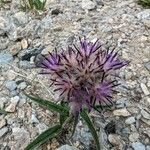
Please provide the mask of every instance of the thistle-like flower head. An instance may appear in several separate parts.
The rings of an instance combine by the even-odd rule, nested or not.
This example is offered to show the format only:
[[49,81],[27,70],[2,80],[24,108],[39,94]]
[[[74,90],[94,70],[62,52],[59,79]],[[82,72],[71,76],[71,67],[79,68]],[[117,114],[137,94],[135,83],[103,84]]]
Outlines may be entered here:
[[49,55],[43,56],[42,62],[39,67],[43,68],[42,73],[45,74],[49,74],[51,82],[54,87],[54,92],[59,91],[60,97],[66,100],[70,106],[71,112],[75,115],[82,111],[83,107],[87,107],[89,111],[97,104],[105,104],[112,103],[112,96],[115,86],[118,85],[115,80],[111,77],[111,73],[118,69],[119,69],[128,64],[129,63],[125,61],[121,61],[118,57],[118,53],[113,50],[111,51],[103,49],[101,44],[97,41],[93,42],[89,42],[88,40],[84,39],[80,39],[79,45],[73,45],[71,48],[70,46],[65,50],[59,53],[55,50],[53,53],[49,53]]

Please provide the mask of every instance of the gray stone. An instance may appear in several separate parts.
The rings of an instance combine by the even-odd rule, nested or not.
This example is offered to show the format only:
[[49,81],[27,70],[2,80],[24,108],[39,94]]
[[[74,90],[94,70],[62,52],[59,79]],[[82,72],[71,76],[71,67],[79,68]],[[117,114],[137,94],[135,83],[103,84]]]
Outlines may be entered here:
[[0,35],[4,35],[6,32],[6,28],[7,20],[3,17],[0,16]]
[[14,16],[14,22],[17,26],[21,26],[26,24],[27,22],[28,24],[29,19],[25,12],[19,11],[21,12],[17,12]]
[[31,117],[31,122],[34,123],[39,123],[39,121],[34,113],[33,113]]
[[146,150],[150,150],[150,146],[146,146]]
[[148,20],[143,20],[144,25],[148,28],[150,28],[150,19]]
[[92,10],[96,7],[96,3],[94,1],[88,0],[82,0],[82,9],[88,10]]
[[44,18],[43,18],[40,24],[40,26],[44,29],[50,29],[51,27],[52,21],[51,16],[48,15]]
[[125,107],[126,99],[127,98],[122,98],[118,100],[117,99],[116,106],[117,108],[121,108]]
[[17,43],[13,45],[10,49],[11,54],[14,56],[18,54],[21,49],[21,44],[22,43],[18,42]]
[[9,101],[8,100],[6,97],[0,97],[0,108],[3,109],[5,104]]
[[141,83],[140,85],[143,92],[146,96],[150,94],[150,93],[147,87],[144,83]]
[[50,29],[52,24],[52,20],[50,16],[46,16],[43,20],[42,18],[42,21],[36,25],[35,30],[35,35],[39,37],[41,37],[45,31],[46,30]]
[[127,126],[126,128],[122,129],[122,133],[125,134],[130,134],[130,130]]
[[6,127],[2,127],[4,128],[0,129],[0,138],[5,135],[8,131],[8,128]]
[[17,85],[15,81],[13,81],[9,80],[5,82],[5,84],[6,88],[10,90],[10,91],[14,91],[17,87]]
[[15,90],[13,91],[12,91],[9,93],[13,96],[14,96],[18,95],[19,91]]
[[20,99],[19,96],[16,96],[11,98],[11,103],[6,109],[7,112],[14,112],[16,109],[16,107]]
[[123,149],[124,142],[123,141],[119,135],[115,134],[109,134],[108,137],[109,142],[114,146],[118,146],[120,148],[118,149]]
[[135,142],[138,141],[139,137],[139,133],[135,132],[134,132],[130,134],[129,139],[131,142]]
[[150,120],[150,114],[146,111],[142,109],[141,112],[141,113],[143,117],[144,118]]
[[39,123],[36,127],[38,128],[39,134],[40,134],[46,130],[47,128],[48,130],[48,126],[47,126],[43,123]]
[[15,71],[11,70],[8,70],[6,73],[6,75],[8,80],[14,80],[15,79],[17,75],[16,76]]
[[25,69],[29,69],[34,67],[35,66],[28,61],[20,61],[19,64],[20,68]]
[[145,123],[150,126],[150,120],[142,118],[140,119]]
[[102,0],[96,0],[96,2],[98,5],[102,5],[103,7],[104,3]]
[[121,108],[123,109],[114,110],[113,113],[115,116],[122,116],[126,117],[131,115],[126,108]]
[[26,88],[27,85],[26,82],[21,82],[18,86],[18,88],[22,90]]
[[75,141],[79,141],[85,144],[83,145],[88,149],[91,143],[92,137],[91,133],[89,131],[88,127],[85,127],[80,120],[76,128],[76,130],[73,136],[73,138]]
[[134,142],[136,143],[132,143],[132,148],[135,150],[145,150],[145,145],[143,145],[143,144],[139,142]]
[[17,104],[18,103],[20,98],[18,97],[20,96],[16,96],[11,98],[11,103],[13,103]]
[[6,107],[5,110],[7,112],[15,112],[16,108],[16,104],[12,103]]
[[22,39],[21,41],[21,45],[22,49],[27,49],[28,47],[28,41],[26,39]]
[[150,71],[150,61],[147,62],[143,64],[145,65],[145,66],[148,71]]
[[125,120],[126,125],[127,124],[131,124],[135,123],[135,117],[129,117],[129,118]]
[[2,118],[0,118],[0,128],[1,128],[6,125],[6,119]]
[[148,9],[145,10],[137,14],[138,19],[150,19],[150,10]]
[[0,53],[0,66],[3,65],[10,63],[12,60],[13,62],[13,56],[11,54],[7,53]]
[[4,50],[8,47],[8,43],[3,43],[1,40],[0,43],[0,50]]
[[12,136],[13,136],[15,141],[17,142],[11,146],[12,150],[23,149],[26,147],[30,140],[30,134],[29,133],[26,129],[22,128],[16,127],[12,129]]
[[148,135],[149,139],[150,137],[150,129],[148,128],[143,128],[142,131],[144,134]]
[[67,145],[60,146],[62,147],[57,148],[57,150],[78,150],[76,147],[70,146],[66,144]]

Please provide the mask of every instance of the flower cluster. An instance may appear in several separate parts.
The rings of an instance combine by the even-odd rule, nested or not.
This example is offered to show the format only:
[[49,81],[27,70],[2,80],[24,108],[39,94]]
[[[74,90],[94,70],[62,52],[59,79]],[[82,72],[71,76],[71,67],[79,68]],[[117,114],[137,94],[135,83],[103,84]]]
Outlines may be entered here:
[[48,55],[44,56],[39,67],[43,68],[42,71],[43,74],[50,74],[50,79],[54,88],[54,92],[59,91],[60,95],[60,98],[64,98],[70,106],[71,112],[75,115],[79,113],[85,106],[90,111],[97,104],[101,105],[105,104],[112,103],[112,96],[114,89],[114,87],[118,85],[114,79],[112,81],[111,75],[115,70],[119,69],[128,64],[128,62],[118,59],[118,53],[113,50],[104,50],[98,40],[95,42],[90,42],[85,39],[80,39],[80,43],[77,45],[73,45],[72,47],[68,46],[67,50],[62,50],[59,54],[56,49],[53,53],[49,53]]

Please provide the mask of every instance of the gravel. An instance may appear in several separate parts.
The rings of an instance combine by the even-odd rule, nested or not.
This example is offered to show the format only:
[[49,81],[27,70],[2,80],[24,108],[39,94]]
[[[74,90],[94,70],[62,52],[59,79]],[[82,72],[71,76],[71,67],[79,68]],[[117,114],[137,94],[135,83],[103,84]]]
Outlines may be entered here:
[[[23,93],[23,91],[37,95],[45,99],[51,100],[55,99],[58,100],[58,95],[51,92],[49,76],[43,76],[39,74],[40,69],[35,68],[35,64],[39,64],[41,54],[47,54],[56,48],[59,50],[78,41],[78,37],[86,37],[91,40],[99,38],[101,43],[119,52],[120,57],[130,61],[129,65],[119,71],[119,77],[115,78],[120,80],[121,86],[116,87],[117,92],[114,96],[114,106],[110,109],[104,109],[101,113],[93,112],[89,115],[93,120],[100,139],[103,143],[102,148],[106,150],[114,149],[141,150],[148,150],[149,146],[149,139],[150,113],[149,109],[150,103],[150,77],[149,73],[150,69],[150,57],[149,50],[150,36],[149,32],[150,24],[150,10],[142,8],[142,6],[138,5],[135,0],[130,0],[126,1],[120,0],[109,0],[105,1],[99,0],[82,0],[78,1],[72,0],[62,0],[61,3],[57,0],[47,0],[46,8],[44,12],[27,11],[23,12],[19,7],[19,0],[12,0],[0,9],[0,111],[0,142],[1,149],[19,150],[24,149],[27,144],[32,141],[41,133],[58,122],[57,117],[53,111],[49,111],[28,99]],[[73,149],[95,149],[93,138],[88,128],[83,120],[79,119],[80,120],[73,138],[69,139]],[[43,149],[47,148],[55,150],[68,142],[64,135],[62,139],[56,139],[46,143],[39,148]],[[72,147],[66,145],[71,149]],[[11,113],[6,113],[6,111]]]

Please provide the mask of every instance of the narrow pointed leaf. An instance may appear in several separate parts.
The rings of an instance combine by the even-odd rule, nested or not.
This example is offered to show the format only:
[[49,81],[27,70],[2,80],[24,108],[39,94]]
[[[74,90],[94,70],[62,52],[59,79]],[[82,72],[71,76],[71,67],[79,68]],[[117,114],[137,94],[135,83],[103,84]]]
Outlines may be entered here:
[[74,122],[73,129],[71,137],[74,135],[76,127],[78,123],[79,117],[79,115],[77,115],[76,117],[75,115]]
[[42,106],[45,106],[47,109],[55,111],[59,113],[63,113],[62,112],[66,114],[67,116],[69,113],[69,112],[67,108],[62,106],[58,104],[56,104],[52,102],[45,100],[39,97],[34,97],[27,94],[24,94],[32,100],[36,102]]
[[88,115],[84,109],[80,114],[82,118],[83,118],[87,125],[95,141],[96,145],[96,150],[100,150],[100,146],[99,139],[93,124],[90,119]]
[[39,145],[40,145],[49,139],[51,139],[55,137],[60,133],[62,129],[61,130],[61,125],[56,125],[52,127],[45,131],[41,134],[32,142],[24,149],[27,150],[32,150]]
[[[69,113],[68,115],[64,112],[62,112],[61,114],[60,112],[59,121],[62,126],[63,124],[68,117],[69,117]],[[65,108],[66,106],[67,107],[63,101],[61,102],[61,106]],[[66,108],[66,109],[67,109],[68,108]]]

